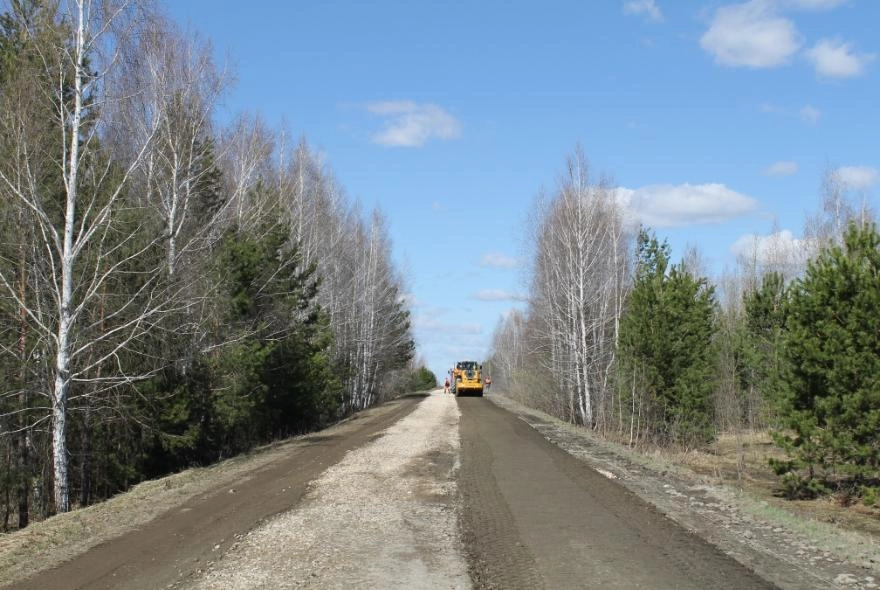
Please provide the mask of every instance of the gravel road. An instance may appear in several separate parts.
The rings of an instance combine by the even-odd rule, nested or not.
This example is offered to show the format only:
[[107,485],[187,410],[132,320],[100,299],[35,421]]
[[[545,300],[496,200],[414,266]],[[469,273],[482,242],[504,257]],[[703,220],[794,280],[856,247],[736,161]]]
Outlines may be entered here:
[[194,584],[193,589],[298,588],[462,589],[471,587],[459,537],[453,502],[457,495],[455,476],[459,454],[459,410],[452,395],[434,394],[423,401],[414,412],[387,430],[383,437],[350,453],[313,483],[299,507],[280,515],[246,535]]
[[[216,466],[219,473],[212,476],[196,475],[188,496],[170,502],[161,492],[142,494],[137,488],[108,502],[38,523],[5,539],[0,551],[15,552],[19,567],[13,568],[14,580],[0,578],[0,585],[6,590],[63,590],[86,589],[142,590],[182,584],[217,559],[243,535],[266,519],[298,506],[313,481],[352,450],[362,447],[414,410],[426,396],[413,394],[370,409],[324,431],[285,442],[257,453]],[[159,515],[147,522],[133,516],[158,510]],[[70,539],[70,529],[80,531],[82,538]],[[159,489],[173,484],[176,476],[170,476]],[[121,502],[126,505],[122,512],[112,507]],[[30,549],[20,551],[17,541]],[[93,539],[93,531],[104,531]]]
[[[13,589],[155,588],[218,589],[330,588],[485,589],[648,588],[652,589],[877,588],[870,546],[861,551],[864,567],[830,557],[793,532],[749,518],[713,490],[627,463],[589,436],[503,399],[458,398],[436,391],[429,395],[409,396],[372,409],[327,430],[280,444],[188,479],[188,494],[171,501],[161,490],[176,481],[173,477],[156,482],[151,493],[131,492],[104,504],[47,521],[4,539],[0,554],[20,556]],[[124,522],[96,539],[70,543],[68,529],[105,531],[96,521],[145,513],[148,506],[158,517]]]

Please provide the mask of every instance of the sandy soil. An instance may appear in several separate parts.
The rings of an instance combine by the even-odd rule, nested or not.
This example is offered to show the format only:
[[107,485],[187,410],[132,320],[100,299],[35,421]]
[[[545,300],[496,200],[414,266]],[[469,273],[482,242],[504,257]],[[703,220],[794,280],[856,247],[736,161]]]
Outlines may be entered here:
[[436,393],[424,400],[414,412],[396,424],[376,441],[352,452],[311,484],[309,491],[298,508],[280,515],[246,535],[192,585],[193,589],[296,588],[341,588],[462,589],[471,587],[462,553],[453,502],[456,497],[455,478],[458,460],[458,410],[454,397]]

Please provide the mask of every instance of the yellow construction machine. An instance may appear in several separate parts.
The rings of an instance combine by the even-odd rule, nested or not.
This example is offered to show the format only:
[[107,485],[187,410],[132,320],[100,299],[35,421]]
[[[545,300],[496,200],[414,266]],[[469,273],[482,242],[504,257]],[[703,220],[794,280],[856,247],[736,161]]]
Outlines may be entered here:
[[482,397],[484,388],[482,377],[482,366],[475,361],[459,361],[453,370],[452,375],[452,392],[459,396],[474,394]]

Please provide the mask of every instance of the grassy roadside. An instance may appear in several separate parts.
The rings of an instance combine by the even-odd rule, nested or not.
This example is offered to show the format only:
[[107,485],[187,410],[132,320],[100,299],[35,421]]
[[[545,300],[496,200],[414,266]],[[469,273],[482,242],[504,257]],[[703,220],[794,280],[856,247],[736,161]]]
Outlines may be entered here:
[[6,584],[21,580],[38,571],[52,567],[144,524],[173,507],[224,484],[233,482],[244,473],[272,461],[282,450],[281,444],[263,448],[251,454],[232,458],[209,467],[191,469],[159,479],[144,482],[104,502],[55,516],[32,524],[25,529],[0,535],[0,583]]

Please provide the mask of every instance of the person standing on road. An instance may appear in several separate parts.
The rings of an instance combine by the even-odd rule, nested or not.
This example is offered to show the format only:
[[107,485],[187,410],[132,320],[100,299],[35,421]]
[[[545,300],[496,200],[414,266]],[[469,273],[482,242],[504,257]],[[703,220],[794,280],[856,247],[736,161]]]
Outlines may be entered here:
[[450,384],[449,379],[447,376],[444,383],[444,393],[447,394],[449,393],[449,388]]

